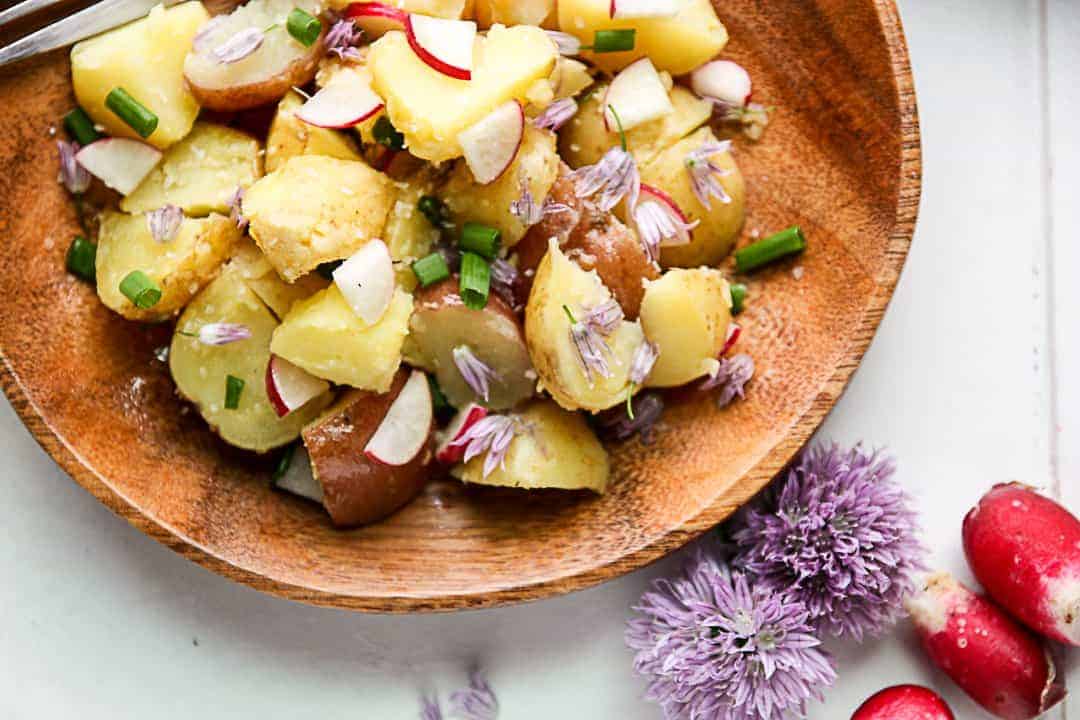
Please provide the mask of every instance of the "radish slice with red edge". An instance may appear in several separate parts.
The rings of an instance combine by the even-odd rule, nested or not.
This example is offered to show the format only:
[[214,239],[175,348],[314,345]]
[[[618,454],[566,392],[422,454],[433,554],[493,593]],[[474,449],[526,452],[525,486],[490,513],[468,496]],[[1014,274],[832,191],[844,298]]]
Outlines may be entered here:
[[387,310],[393,297],[395,282],[392,259],[388,248],[382,240],[374,239],[365,244],[357,252],[338,267],[333,273],[333,281],[353,311],[369,326],[378,322]]
[[414,14],[409,14],[406,20],[405,29],[407,38],[410,45],[423,62],[439,72],[459,80],[470,80],[473,61],[473,51],[477,28],[474,21],[453,20]]
[[419,454],[427,442],[433,419],[433,407],[429,383],[424,372],[414,370],[366,446],[364,452],[367,457],[387,465],[398,466],[408,464]]
[[350,4],[345,11],[345,16],[353,20],[356,26],[363,31],[365,39],[369,41],[373,40],[392,30],[404,30],[408,16],[408,13],[398,8],[375,2],[359,2]]
[[609,11],[609,16],[614,19],[645,18],[654,18],[673,17],[678,13],[679,3],[675,0],[611,0]]
[[272,481],[272,485],[276,488],[317,503],[323,503],[323,490],[321,484],[315,479],[312,469],[308,452],[303,446],[297,446],[294,451],[289,465],[283,474]]
[[499,178],[512,164],[520,148],[523,138],[525,126],[525,116],[521,105],[514,99],[501,105],[476,123],[459,134],[458,141],[462,148],[466,163],[478,183],[489,184]]
[[265,379],[267,396],[277,415],[283,417],[303,406],[313,399],[329,391],[330,387],[329,383],[312,375],[289,361],[277,355],[271,355],[267,367]]
[[719,355],[722,356],[726,354],[737,342],[741,334],[741,326],[736,323],[730,323],[725,343]]
[[384,106],[383,101],[363,79],[351,73],[343,73],[305,102],[303,106],[296,111],[296,116],[305,123],[322,128],[343,129],[352,127],[366,120],[381,110]]
[[953,713],[945,701],[935,692],[925,687],[913,685],[897,685],[882,690],[867,699],[854,713],[851,720],[955,720]]
[[463,460],[465,449],[464,445],[453,445],[471,426],[488,415],[488,409],[475,403],[471,403],[459,411],[441,435],[442,440],[436,450],[436,458],[439,462],[450,465],[457,464]]
[[[675,110],[663,81],[649,58],[642,58],[627,65],[611,82],[604,96],[604,123],[609,132],[616,132],[621,125],[623,130],[628,130],[666,115]],[[615,115],[611,114],[614,107]]]
[[99,139],[80,149],[76,155],[77,162],[91,174],[100,179],[109,187],[125,195],[130,194],[154,168],[162,158],[162,152],[149,144],[128,138],[111,138]]
[[691,73],[690,82],[692,90],[701,97],[718,101],[736,107],[745,107],[750,100],[752,92],[752,83],[749,73],[741,66],[734,62],[726,60],[714,60],[699,67]]

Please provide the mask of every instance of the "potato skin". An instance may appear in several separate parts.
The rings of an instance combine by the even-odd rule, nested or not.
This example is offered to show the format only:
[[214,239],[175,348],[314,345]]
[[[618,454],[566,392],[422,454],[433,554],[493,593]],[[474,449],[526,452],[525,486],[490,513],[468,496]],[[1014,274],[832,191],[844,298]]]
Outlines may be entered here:
[[408,372],[399,369],[388,392],[381,394],[358,390],[349,390],[316,421],[303,430],[303,441],[309,453],[314,476],[323,488],[323,504],[336,527],[352,527],[377,521],[389,515],[414,498],[422,489],[428,477],[430,464],[433,457],[433,423],[425,446],[413,460],[402,466],[390,466],[367,457],[363,451],[407,380]]

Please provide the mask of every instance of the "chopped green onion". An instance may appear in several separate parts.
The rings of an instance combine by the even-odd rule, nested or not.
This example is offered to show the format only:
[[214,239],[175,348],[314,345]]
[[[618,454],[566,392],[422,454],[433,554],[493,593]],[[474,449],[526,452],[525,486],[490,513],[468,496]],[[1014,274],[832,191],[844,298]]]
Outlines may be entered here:
[[427,378],[432,398],[434,410],[437,416],[441,416],[449,412],[453,412],[454,408],[450,404],[434,376],[428,374]]
[[615,29],[611,30],[595,30],[593,45],[582,49],[590,49],[597,53],[617,52],[634,50],[635,45],[636,29]]
[[372,135],[377,143],[394,150],[402,150],[405,148],[404,135],[395,128],[387,116],[383,113],[375,123],[372,129]]
[[154,281],[139,269],[128,274],[121,282],[119,286],[120,292],[132,302],[138,309],[149,309],[153,307],[160,301],[162,293]]
[[315,17],[300,8],[294,8],[287,17],[286,26],[288,33],[305,47],[310,47],[317,41],[322,29],[321,22]]
[[730,286],[730,292],[732,304],[731,310],[732,314],[739,314],[743,309],[745,300],[747,293],[747,285],[740,283],[735,283]]
[[608,104],[607,109],[615,120],[619,135],[622,150],[626,153],[628,148],[626,134],[621,120],[613,105]]
[[75,236],[66,254],[66,267],[69,272],[86,281],[92,283],[96,281],[96,256],[97,246],[82,236]]
[[447,218],[448,212],[447,208],[444,202],[437,197],[430,195],[424,195],[418,200],[417,207],[432,225],[436,227],[442,227]]
[[293,443],[285,448],[279,461],[272,475],[271,480],[275,483],[284,477],[291,465],[295,454],[297,443]]
[[467,308],[479,310],[484,308],[487,302],[490,288],[490,269],[487,261],[478,254],[466,251],[462,253],[459,286],[459,294]]
[[412,265],[412,269],[422,287],[426,287],[450,277],[450,271],[445,259],[440,253],[436,252],[425,257],[415,261]]
[[344,260],[334,260],[336,261],[331,261],[320,264],[316,269],[316,271],[319,275],[328,280],[333,280],[333,273],[339,266],[343,264]]
[[803,251],[806,246],[806,240],[799,226],[792,226],[771,236],[739,250],[735,252],[736,270],[741,273],[754,270],[788,255]]
[[71,138],[78,142],[81,146],[85,146],[99,139],[102,136],[96,130],[92,121],[82,108],[76,107],[64,116],[63,121],[64,126]]
[[110,91],[106,98],[105,103],[108,108],[136,132],[141,138],[147,138],[154,132],[158,125],[158,118],[155,114],[140,103],[122,88],[118,87]]
[[462,234],[458,246],[464,251],[469,251],[480,255],[489,261],[494,260],[498,253],[501,242],[501,232],[496,228],[473,222],[466,222],[463,227]]
[[245,381],[229,374],[226,379],[226,385],[225,408],[231,410],[238,409],[241,395],[245,386]]

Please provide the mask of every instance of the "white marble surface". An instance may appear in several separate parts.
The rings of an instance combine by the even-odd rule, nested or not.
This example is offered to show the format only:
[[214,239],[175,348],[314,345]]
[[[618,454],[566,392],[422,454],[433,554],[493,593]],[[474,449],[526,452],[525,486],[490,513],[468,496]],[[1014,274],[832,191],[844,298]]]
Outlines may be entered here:
[[[903,0],[901,6],[913,57],[924,133],[925,189],[916,241],[893,303],[860,371],[821,433],[826,437],[889,446],[899,455],[901,479],[919,499],[935,563],[968,577],[959,548],[959,523],[964,512],[990,483],[1015,477],[1060,493],[1080,510],[1080,381],[1070,370],[1080,366],[1080,246],[1073,237],[1080,222],[1080,86],[1074,75],[1080,60],[1080,7],[1074,0]],[[0,403],[0,513],[3,637],[0,667],[0,718],[380,718],[415,718],[417,691],[434,686],[447,691],[463,680],[465,664],[476,658],[488,666],[508,720],[563,718],[659,719],[658,709],[643,702],[620,636],[628,607],[652,577],[670,568],[669,562],[577,595],[520,607],[447,616],[370,617],[291,604],[224,581],[146,538],[104,509],[60,472],[33,442],[6,403]],[[888,684],[913,680],[941,689],[962,719],[984,716],[921,660],[905,627],[887,639],[858,647],[834,643],[842,677],[824,707],[813,707],[811,718],[844,718],[870,693]],[[1080,715],[1080,701],[1048,715],[1056,720]],[[1073,667],[1069,680],[1080,689],[1080,673]]]

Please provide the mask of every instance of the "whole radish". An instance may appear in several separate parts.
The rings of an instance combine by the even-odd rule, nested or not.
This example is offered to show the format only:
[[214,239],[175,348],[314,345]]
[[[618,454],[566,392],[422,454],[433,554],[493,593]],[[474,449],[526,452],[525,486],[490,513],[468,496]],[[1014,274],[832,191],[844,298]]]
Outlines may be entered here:
[[851,720],[954,720],[954,715],[944,700],[931,689],[914,685],[897,685],[880,691],[865,701],[854,713]]
[[1065,694],[1064,686],[1057,680],[1054,662],[1041,641],[986,598],[976,595],[947,573],[937,573],[928,579],[924,587],[907,601],[906,605],[930,659],[974,700],[994,715],[1005,720],[1030,720],[1061,700]]
[[992,598],[1028,627],[1045,636],[1066,644],[1080,645],[1080,520],[1059,504],[1018,483],[995,485],[967,515],[963,523],[963,543],[968,562],[975,576]]

